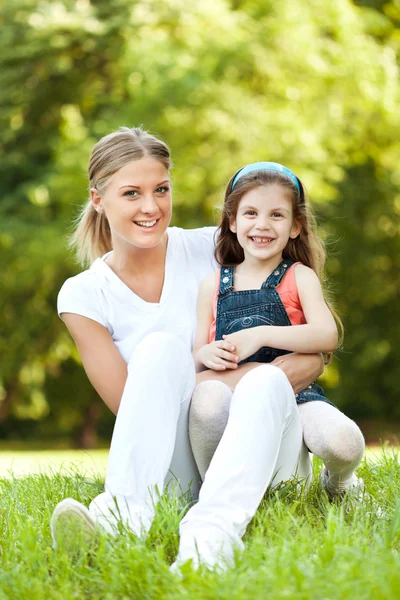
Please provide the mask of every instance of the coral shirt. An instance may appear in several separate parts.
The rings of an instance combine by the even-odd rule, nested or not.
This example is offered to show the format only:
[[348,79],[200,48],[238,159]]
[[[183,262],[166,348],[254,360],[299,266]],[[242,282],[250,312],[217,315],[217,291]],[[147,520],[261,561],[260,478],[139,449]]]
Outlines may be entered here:
[[[297,325],[306,324],[306,322],[299,298],[295,277],[295,266],[302,263],[296,262],[287,271],[276,289],[288,315],[291,325]],[[209,336],[209,343],[215,341],[216,327],[216,315],[220,277],[220,269],[216,273],[216,287],[213,302],[213,321],[210,327]]]

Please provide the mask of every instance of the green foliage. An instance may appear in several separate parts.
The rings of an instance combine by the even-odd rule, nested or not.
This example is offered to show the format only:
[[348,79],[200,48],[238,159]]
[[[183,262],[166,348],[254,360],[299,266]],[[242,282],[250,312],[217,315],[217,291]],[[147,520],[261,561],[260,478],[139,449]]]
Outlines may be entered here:
[[0,420],[7,416],[38,421],[35,434],[69,430],[78,439],[85,416],[98,401],[88,386],[76,352],[55,312],[56,296],[63,281],[78,269],[66,252],[66,240],[74,213],[87,196],[85,171],[91,147],[99,137],[122,125],[141,124],[170,143],[174,159],[174,223],[188,227],[213,223],[226,179],[243,163],[266,158],[286,163],[302,177],[323,221],[322,234],[337,241],[329,266],[347,327],[345,353],[325,379],[336,401],[353,415],[376,414],[398,416],[393,349],[400,339],[394,302],[398,288],[398,238],[400,169],[398,99],[399,2],[357,6],[346,0],[328,3],[323,0],[278,2],[255,0],[185,2],[181,0],[117,0],[112,3],[101,0],[17,0],[1,5],[0,123],[2,128],[0,176],[0,217],[1,325]]
[[[114,539],[102,535],[98,550],[89,557],[84,552],[73,561],[64,550],[52,551],[49,524],[55,505],[66,496],[73,497],[87,505],[100,491],[101,481],[88,479],[78,472],[0,480],[0,543],[2,562],[0,573],[0,598],[26,600],[92,598],[103,600],[142,598],[170,600],[189,598],[193,600],[239,600],[273,598],[346,600],[353,595],[359,600],[397,598],[400,581],[400,529],[398,492],[400,481],[400,466],[396,454],[387,453],[376,463],[363,463],[359,470],[371,495],[362,504],[355,504],[345,499],[343,503],[330,504],[320,488],[316,476],[308,493],[301,492],[295,483],[288,483],[267,493],[245,536],[245,552],[236,559],[235,567],[223,573],[201,570],[197,572],[185,565],[182,579],[168,571],[176,555],[179,541],[178,526],[186,507],[167,495],[162,496],[153,525],[145,542],[138,540],[126,530]],[[376,512],[379,506],[381,510],[379,519]]]
[[[396,346],[400,336],[399,276],[400,268],[400,239],[399,232],[400,198],[396,184],[391,177],[371,161],[349,170],[346,182],[340,185],[337,199],[323,207],[327,230],[332,231],[332,237],[338,240],[333,249],[329,266],[332,279],[338,283],[335,289],[338,307],[343,317],[346,330],[344,349],[339,355],[340,385],[332,396],[337,395],[344,409],[349,411],[357,418],[373,417],[400,418],[400,408],[394,400],[398,392]],[[350,361],[351,369],[346,366]],[[357,385],[353,382],[356,375]]]

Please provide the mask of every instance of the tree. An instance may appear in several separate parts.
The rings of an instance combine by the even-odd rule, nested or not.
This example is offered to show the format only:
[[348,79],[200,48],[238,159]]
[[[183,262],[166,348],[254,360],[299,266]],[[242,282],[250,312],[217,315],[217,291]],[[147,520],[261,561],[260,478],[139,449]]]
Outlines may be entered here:
[[[324,220],[323,233],[341,241],[345,228],[335,213],[365,206],[365,189],[357,183],[362,171],[369,190],[376,189],[381,204],[395,220],[399,207],[389,199],[398,192],[400,179],[398,155],[399,123],[397,111],[399,96],[398,70],[394,48],[396,25],[392,20],[386,36],[370,34],[387,18],[373,9],[359,8],[345,0],[329,4],[321,0],[276,3],[258,0],[197,2],[146,0],[119,0],[111,5],[103,0],[58,1],[17,0],[0,9],[6,33],[0,40],[0,84],[2,139],[0,230],[2,289],[0,304],[3,320],[1,331],[0,420],[10,414],[20,419],[38,419],[38,431],[69,430],[78,437],[84,413],[93,415],[97,397],[88,388],[75,348],[55,313],[56,295],[64,279],[79,269],[65,251],[66,236],[76,209],[87,197],[85,170],[91,146],[98,138],[121,125],[142,124],[170,143],[176,167],[173,171],[175,211],[174,224],[196,226],[213,222],[225,182],[238,167],[253,160],[271,159],[290,165],[306,183],[312,200]],[[367,237],[360,235],[360,222],[350,217],[341,256],[330,261],[329,270],[338,282],[338,305],[350,315],[368,294],[368,286],[361,269],[355,273],[351,241],[367,244]],[[327,383],[338,402],[342,400],[350,412],[362,410],[355,400],[361,373],[369,390],[378,390],[378,371],[359,366],[356,355],[348,353],[327,376]],[[387,293],[379,311],[366,310],[366,328],[381,324],[372,338],[377,349],[385,326],[383,317],[394,297]],[[365,340],[349,321],[346,350],[358,353]],[[373,228],[376,201],[364,208],[363,219]],[[398,250],[396,237],[387,235],[385,257]],[[386,408],[393,404],[394,383],[389,383],[384,401]],[[389,277],[381,282],[385,291],[393,286]],[[350,282],[354,297],[344,300]],[[371,399],[361,406],[372,407]]]

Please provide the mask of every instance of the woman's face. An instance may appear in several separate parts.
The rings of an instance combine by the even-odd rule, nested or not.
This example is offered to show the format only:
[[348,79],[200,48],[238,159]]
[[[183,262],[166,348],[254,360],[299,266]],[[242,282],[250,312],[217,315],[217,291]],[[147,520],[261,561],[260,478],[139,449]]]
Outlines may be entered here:
[[103,212],[109,223],[114,247],[118,244],[126,244],[141,248],[153,248],[161,242],[171,219],[172,209],[171,185],[168,171],[162,163],[150,156],[130,162],[113,174],[109,180],[106,189],[100,194],[94,187],[90,190],[93,207],[99,212]]

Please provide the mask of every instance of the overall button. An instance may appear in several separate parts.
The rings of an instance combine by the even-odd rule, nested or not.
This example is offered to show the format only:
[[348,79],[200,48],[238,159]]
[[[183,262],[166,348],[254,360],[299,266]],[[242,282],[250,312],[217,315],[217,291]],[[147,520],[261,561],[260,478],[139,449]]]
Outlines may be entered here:
[[281,273],[279,272],[281,271],[277,270],[275,272],[274,270],[274,275],[278,275]]
[[227,283],[229,281],[229,277],[224,277],[222,280],[223,283]]
[[224,272],[227,273],[230,271],[228,269],[224,269]]
[[285,263],[284,262],[283,267],[287,267],[287,264]]
[[250,317],[244,317],[241,322],[242,326],[246,327],[252,325],[253,321],[254,320]]

